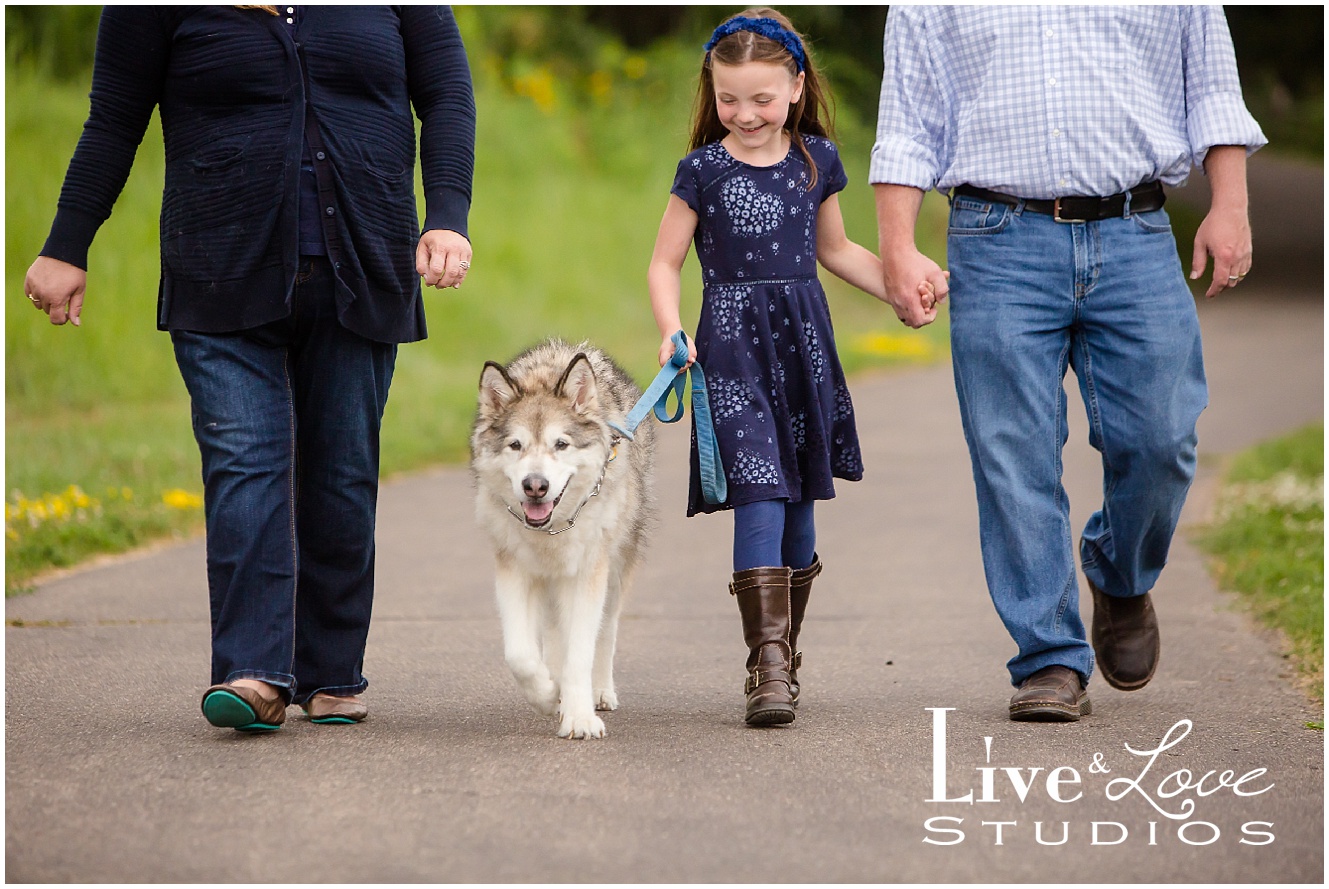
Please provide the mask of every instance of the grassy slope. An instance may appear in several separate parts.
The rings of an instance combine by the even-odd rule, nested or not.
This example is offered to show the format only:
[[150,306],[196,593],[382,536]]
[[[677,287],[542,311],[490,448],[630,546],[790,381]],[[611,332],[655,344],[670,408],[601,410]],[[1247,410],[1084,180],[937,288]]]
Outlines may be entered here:
[[1323,701],[1324,580],[1323,423],[1260,445],[1233,458],[1220,498],[1214,523],[1196,535],[1198,543],[1212,554],[1216,574],[1223,587],[1237,591],[1260,620],[1284,633],[1293,660],[1314,698]]
[[[6,81],[6,403],[7,587],[11,589],[44,568],[75,563],[93,553],[120,550],[163,534],[196,532],[202,520],[198,508],[162,494],[178,489],[200,492],[198,457],[188,422],[188,399],[175,368],[168,337],[154,328],[159,263],[157,232],[163,164],[159,126],[151,125],[127,185],[91,250],[89,289],[82,328],[54,328],[21,298],[23,276],[49,229],[64,172],[87,112],[86,86],[59,85],[10,69]],[[692,56],[652,56],[650,69],[666,69],[653,90],[618,79],[605,105],[557,90],[541,103],[506,90],[479,65],[477,165],[471,228],[476,263],[463,290],[426,291],[430,338],[402,348],[384,426],[383,467],[387,474],[464,458],[479,371],[486,359],[504,360],[545,335],[592,340],[615,356],[641,381],[654,374],[657,339],[645,289],[645,272],[677,160],[684,151]],[[903,331],[888,308],[823,273],[848,369],[936,359],[947,353],[944,324],[918,333]],[[841,143],[851,185],[840,197],[848,232],[855,241],[875,247],[875,217],[865,172],[871,136],[863,125],[842,118]],[[74,485],[93,502],[60,521],[38,521],[32,505],[43,494],[60,495]],[[684,320],[691,325],[699,310],[699,270],[692,256],[684,270]],[[945,204],[930,198],[922,227],[940,256]]]

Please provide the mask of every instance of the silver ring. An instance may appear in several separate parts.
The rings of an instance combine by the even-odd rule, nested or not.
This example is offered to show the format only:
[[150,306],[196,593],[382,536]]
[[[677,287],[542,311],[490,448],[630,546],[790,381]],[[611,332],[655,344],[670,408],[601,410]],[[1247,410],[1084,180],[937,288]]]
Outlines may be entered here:
[[40,305],[40,302],[32,293],[25,294],[29,300],[35,305]]
[[461,260],[459,263],[460,268],[463,270],[468,270],[471,264],[468,260]]
[[1246,276],[1242,275],[1232,275],[1228,276],[1228,281],[1239,281],[1241,280]]

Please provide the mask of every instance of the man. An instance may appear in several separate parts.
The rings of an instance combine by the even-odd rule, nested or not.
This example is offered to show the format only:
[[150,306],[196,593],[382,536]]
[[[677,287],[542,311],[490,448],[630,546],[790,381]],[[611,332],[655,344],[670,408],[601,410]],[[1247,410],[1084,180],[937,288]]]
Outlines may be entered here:
[[[1220,7],[896,7],[891,8],[885,32],[885,69],[871,173],[876,193],[886,290],[899,318],[913,328],[929,323],[949,288],[945,273],[914,246],[914,225],[924,191],[950,192],[948,252],[953,371],[976,484],[982,552],[990,595],[1019,652],[1007,665],[1016,691],[1009,705],[1012,720],[1074,721],[1091,711],[1086,686],[1096,661],[1110,685],[1127,691],[1143,687],[1155,674],[1160,638],[1150,595],[1164,562],[1195,467],[1196,422],[1207,401],[1198,322],[1163,205],[1163,186],[1181,185],[1193,165],[1203,165],[1212,189],[1212,206],[1195,239],[1190,277],[1199,279],[1212,255],[1215,270],[1209,298],[1239,283],[1252,267],[1245,175],[1246,156],[1267,142],[1242,100],[1230,35]],[[1090,420],[1090,443],[1103,454],[1105,501],[1084,528],[1078,554],[1094,600],[1092,649],[1079,616],[1067,501],[1061,482],[1061,450],[1068,434],[1062,382],[1068,367],[1075,371]],[[922,279],[933,282],[933,295],[917,290]]]

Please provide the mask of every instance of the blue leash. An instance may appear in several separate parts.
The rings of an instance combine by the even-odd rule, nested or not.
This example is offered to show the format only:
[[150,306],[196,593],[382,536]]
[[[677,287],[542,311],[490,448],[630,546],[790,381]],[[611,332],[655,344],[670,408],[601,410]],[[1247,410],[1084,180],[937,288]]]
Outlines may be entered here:
[[[633,434],[651,409],[662,423],[676,423],[684,414],[684,392],[688,352],[687,335],[681,329],[671,337],[675,351],[668,364],[664,366],[628,414],[623,425],[608,424],[631,442]],[[700,363],[694,362],[691,368],[691,402],[695,422],[703,497],[709,504],[721,504],[727,499],[727,484],[717,444],[704,374]],[[667,403],[672,392],[676,397],[676,409],[672,415],[668,414]]]

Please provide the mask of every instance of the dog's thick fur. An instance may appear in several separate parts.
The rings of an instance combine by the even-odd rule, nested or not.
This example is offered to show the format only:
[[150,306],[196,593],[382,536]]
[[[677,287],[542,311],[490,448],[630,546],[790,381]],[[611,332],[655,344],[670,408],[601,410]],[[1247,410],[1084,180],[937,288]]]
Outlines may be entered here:
[[[649,490],[654,442],[653,423],[642,423],[632,441],[618,441],[608,422],[621,423],[641,393],[631,379],[604,354],[593,347],[549,340],[520,355],[507,366],[486,362],[480,381],[478,410],[471,438],[471,469],[477,485],[477,518],[496,548],[496,593],[503,630],[505,658],[525,696],[538,712],[559,717],[559,737],[600,738],[606,727],[596,711],[617,708],[612,668],[621,606],[644,547],[652,510]],[[565,526],[582,503],[573,528],[551,535]],[[590,497],[604,469],[598,495]]]

